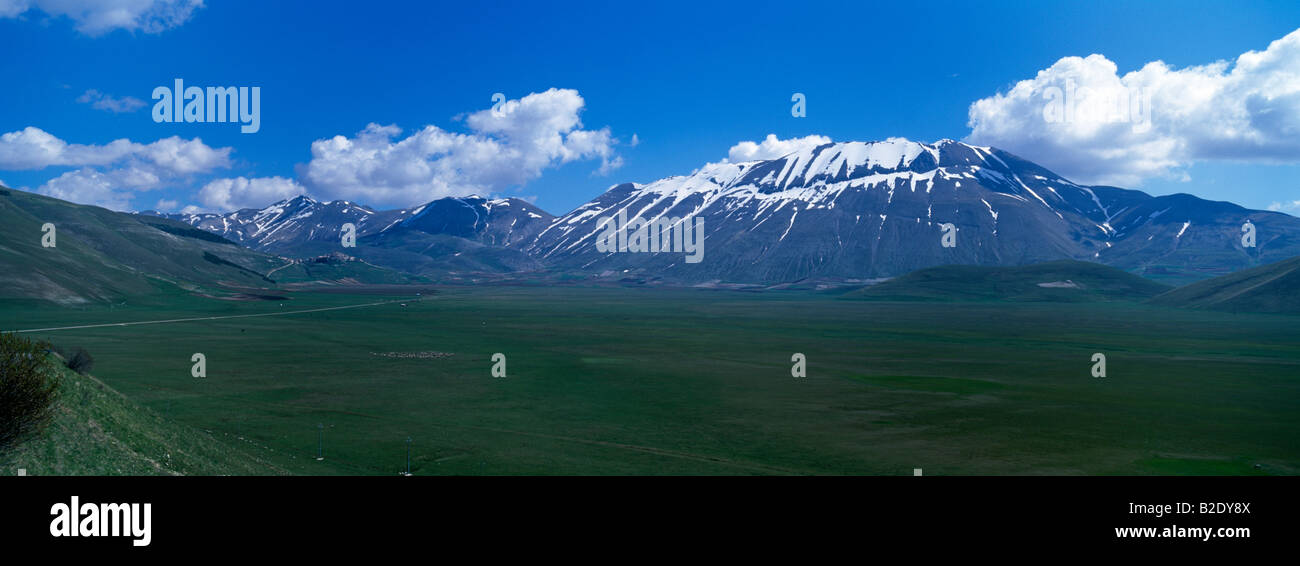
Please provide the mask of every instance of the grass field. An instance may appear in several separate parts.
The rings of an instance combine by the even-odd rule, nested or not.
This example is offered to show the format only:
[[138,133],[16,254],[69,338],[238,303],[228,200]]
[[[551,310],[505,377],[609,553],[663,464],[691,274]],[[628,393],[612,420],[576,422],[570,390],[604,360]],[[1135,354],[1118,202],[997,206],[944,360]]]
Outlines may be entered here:
[[[750,293],[704,289],[447,287],[421,301],[295,314],[28,333],[65,346],[84,346],[95,356],[97,377],[162,417],[238,447],[230,458],[250,454],[258,462],[219,466],[230,473],[397,474],[405,467],[406,438],[411,437],[411,467],[414,474],[910,474],[919,467],[927,474],[1297,474],[1300,463],[1300,317],[1191,311],[1123,303],[1049,304],[871,302],[801,291]],[[136,303],[78,309],[0,302],[0,330],[282,312],[398,300],[397,296],[296,292],[286,301],[228,301],[172,296]],[[808,378],[791,378],[792,353],[807,355]],[[1106,353],[1108,377],[1091,378],[1091,355]],[[508,377],[490,377],[491,355],[506,354]],[[207,356],[207,378],[191,378],[192,353]],[[380,353],[449,352],[437,358],[401,358]],[[317,462],[318,424],[323,424],[324,460]]]

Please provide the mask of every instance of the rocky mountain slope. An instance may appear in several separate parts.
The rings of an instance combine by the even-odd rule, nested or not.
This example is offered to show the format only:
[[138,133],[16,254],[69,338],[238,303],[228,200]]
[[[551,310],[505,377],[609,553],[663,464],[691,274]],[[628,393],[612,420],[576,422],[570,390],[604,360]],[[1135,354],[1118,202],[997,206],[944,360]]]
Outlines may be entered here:
[[[342,251],[382,266],[418,274],[554,272],[688,284],[715,283],[779,284],[805,280],[851,280],[898,276],[922,268],[949,264],[1011,266],[1066,259],[1103,263],[1161,281],[1180,284],[1300,255],[1300,219],[1281,213],[1253,210],[1183,194],[1156,197],[1116,187],[1079,185],[1033,163],[998,149],[945,140],[930,144],[892,139],[880,142],[831,143],[765,161],[710,163],[691,173],[643,184],[621,183],[558,219],[519,199],[444,198],[413,209],[378,211],[344,201],[321,203],[303,196],[261,209],[221,214],[168,216],[261,251],[300,258]],[[358,229],[357,249],[341,250],[339,230],[347,222]],[[612,249],[600,245],[613,234],[612,225],[632,224]],[[641,221],[669,234],[667,239],[636,231]],[[1255,247],[1243,245],[1243,224],[1255,229]],[[695,230],[701,230],[702,249],[687,251],[694,243]]]

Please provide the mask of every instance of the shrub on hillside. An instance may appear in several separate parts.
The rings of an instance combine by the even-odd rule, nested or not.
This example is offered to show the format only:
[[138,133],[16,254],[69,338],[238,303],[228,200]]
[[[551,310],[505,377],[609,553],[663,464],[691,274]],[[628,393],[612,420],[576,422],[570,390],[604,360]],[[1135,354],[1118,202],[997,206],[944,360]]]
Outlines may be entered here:
[[88,351],[81,347],[71,348],[59,345],[51,345],[47,346],[62,359],[65,366],[72,370],[84,375],[88,373],[93,367],[94,361],[93,357]]
[[43,342],[34,342],[12,333],[0,333],[0,452],[6,451],[41,431],[51,418],[58,393],[58,375],[55,367],[48,359],[49,345]]
[[66,361],[66,366],[70,369],[80,374],[87,374],[93,368],[94,360],[90,353],[83,348],[78,347],[75,351]]

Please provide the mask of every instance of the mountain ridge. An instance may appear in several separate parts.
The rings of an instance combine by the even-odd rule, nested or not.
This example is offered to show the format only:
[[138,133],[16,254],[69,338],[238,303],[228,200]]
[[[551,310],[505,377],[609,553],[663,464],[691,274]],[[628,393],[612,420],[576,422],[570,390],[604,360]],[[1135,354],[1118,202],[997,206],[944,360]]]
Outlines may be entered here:
[[[1260,211],[1184,194],[1153,196],[1139,190],[1077,184],[1025,159],[996,148],[943,139],[930,145],[893,137],[885,141],[828,143],[763,160],[709,163],[690,173],[643,183],[620,183],[564,215],[553,216],[522,200],[448,196],[411,209],[378,211],[346,201],[323,203],[302,197],[222,215],[167,215],[265,252],[300,257],[338,251],[338,228],[346,218],[358,226],[358,256],[386,267],[423,274],[489,272],[500,274],[549,270],[574,273],[586,277],[631,276],[689,285],[709,282],[775,284],[808,279],[855,279],[889,277],[944,264],[1017,265],[1067,259],[1099,262],[1166,282],[1185,283],[1300,254],[1300,219],[1278,212]],[[619,216],[644,219],[704,220],[706,260],[689,265],[680,254],[599,252],[596,245],[607,218]],[[1240,246],[1241,226],[1249,220],[1260,231],[1256,248]],[[948,224],[957,230],[956,246],[940,246],[940,230]]]
[[[867,278],[897,276],[920,268],[943,264],[1016,265],[1061,259],[1097,261],[1150,276],[1174,280],[1203,278],[1202,268],[1227,272],[1267,260],[1300,254],[1300,219],[1276,212],[1256,211],[1186,195],[1154,197],[1138,190],[1079,185],[1033,163],[1001,150],[946,140],[931,145],[891,139],[885,142],[841,142],[805,149],[772,160],[708,164],[689,175],[668,177],[648,184],[620,184],[556,220],[528,250],[562,267],[659,275],[689,281],[782,282],[811,277]],[[723,249],[726,257],[692,265],[664,255],[598,254],[592,245],[601,220],[622,213],[629,217],[705,218],[708,249]],[[1249,219],[1259,226],[1259,248],[1249,251],[1236,245],[1241,224]],[[940,248],[939,226],[951,223],[960,233],[957,247]],[[1196,249],[1178,251],[1185,235],[1200,242]]]
[[[66,304],[113,301],[124,297],[174,292],[223,295],[238,294],[237,289],[274,288],[278,283],[267,275],[286,268],[296,283],[335,283],[409,281],[412,277],[356,262],[336,263],[333,269],[307,267],[253,250],[211,232],[165,218],[116,212],[103,208],[76,204],[37,194],[0,188],[0,299],[36,299]],[[54,225],[52,247],[44,246],[45,225]]]

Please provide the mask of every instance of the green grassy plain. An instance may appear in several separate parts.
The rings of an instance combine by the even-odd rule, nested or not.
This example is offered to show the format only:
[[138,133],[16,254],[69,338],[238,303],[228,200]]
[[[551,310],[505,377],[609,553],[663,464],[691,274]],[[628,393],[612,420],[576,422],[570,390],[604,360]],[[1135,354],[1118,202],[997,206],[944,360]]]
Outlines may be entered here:
[[[233,473],[399,474],[409,436],[413,474],[865,474],[910,475],[914,467],[928,474],[1297,474],[1300,467],[1300,317],[1182,310],[1129,303],[931,303],[845,300],[825,293],[564,287],[452,286],[416,302],[286,315],[28,333],[64,346],[84,346],[96,357],[95,376],[153,412],[236,447],[228,457],[254,460],[220,467]],[[10,301],[0,303],[0,330],[275,312],[394,300],[394,295],[286,292],[286,301],[227,301],[171,295],[107,307],[69,308]],[[791,378],[791,354],[807,355],[808,378]],[[206,355],[208,378],[190,377],[192,353]],[[1106,353],[1108,377],[1091,378],[1093,352]],[[508,377],[490,377],[491,355],[506,354]],[[430,359],[380,356],[387,353],[438,352],[453,355]],[[324,461],[316,461],[318,423],[324,424]]]

